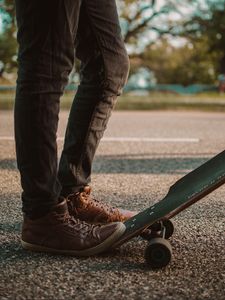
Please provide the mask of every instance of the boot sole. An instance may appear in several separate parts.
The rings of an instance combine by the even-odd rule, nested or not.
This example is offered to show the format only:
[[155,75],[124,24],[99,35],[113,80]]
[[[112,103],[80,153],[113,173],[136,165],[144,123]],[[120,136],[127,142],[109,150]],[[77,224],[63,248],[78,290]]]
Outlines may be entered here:
[[50,253],[67,255],[76,256],[91,256],[103,252],[109,248],[115,242],[122,236],[126,229],[125,225],[122,223],[118,223],[118,227],[117,230],[100,244],[94,247],[88,249],[82,250],[65,250],[50,248],[44,246],[33,244],[26,242],[21,239],[21,244],[24,249],[27,250],[38,252],[43,252]]

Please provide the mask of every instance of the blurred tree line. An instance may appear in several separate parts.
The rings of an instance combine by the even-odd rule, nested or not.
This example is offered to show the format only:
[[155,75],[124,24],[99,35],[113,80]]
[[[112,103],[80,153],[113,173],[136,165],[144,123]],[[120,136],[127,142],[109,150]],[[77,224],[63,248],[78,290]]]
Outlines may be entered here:
[[0,60],[3,64],[3,67],[4,71],[9,72],[15,72],[16,64],[17,45],[16,38],[16,31],[15,12],[15,8],[14,1],[12,0],[0,0],[0,15],[2,22],[2,31],[0,34]]
[[[124,39],[130,56],[131,64],[131,73],[135,73],[139,68],[144,67],[154,72],[156,78],[158,83],[177,83],[186,85],[194,83],[203,83],[208,84],[215,83],[219,73],[225,73],[225,0],[167,0],[163,1],[153,0],[117,0]],[[15,72],[17,47],[16,38],[15,5],[13,0],[0,0],[0,14],[2,21],[3,29],[0,35],[0,60],[4,65],[5,72]]]

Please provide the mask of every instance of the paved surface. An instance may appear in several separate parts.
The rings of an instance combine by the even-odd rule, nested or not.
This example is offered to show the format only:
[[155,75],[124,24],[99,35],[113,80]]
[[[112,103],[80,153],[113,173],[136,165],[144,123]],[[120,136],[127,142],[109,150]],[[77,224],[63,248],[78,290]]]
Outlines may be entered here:
[[[151,271],[146,267],[143,257],[145,242],[139,239],[134,240],[111,253],[96,257],[84,259],[28,253],[22,250],[19,243],[21,214],[19,175],[16,169],[14,146],[12,141],[0,140],[0,188],[1,248],[0,299],[164,299],[224,299],[225,281],[224,214],[225,188],[222,187],[175,218],[176,231],[171,240],[173,251],[173,261],[165,270]],[[94,165],[92,182],[95,196],[102,198],[107,194],[106,201],[125,208],[142,209],[163,197],[167,191],[168,187],[187,172],[198,166],[213,155],[224,150],[225,114],[220,113],[162,112],[114,112],[105,136],[110,137],[188,138],[198,138],[199,142],[180,143],[158,142],[102,142],[98,150]],[[0,136],[13,136],[12,113],[3,111],[0,115]],[[60,117],[59,136],[64,134],[67,113],[62,112]],[[63,143],[59,142],[59,153]]]

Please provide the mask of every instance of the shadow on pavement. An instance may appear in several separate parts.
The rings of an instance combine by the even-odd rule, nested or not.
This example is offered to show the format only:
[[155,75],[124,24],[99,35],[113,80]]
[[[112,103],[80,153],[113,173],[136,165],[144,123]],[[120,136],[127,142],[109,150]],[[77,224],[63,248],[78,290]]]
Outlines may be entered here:
[[[93,173],[101,174],[102,173],[107,174],[124,173],[137,174],[141,173],[152,174],[185,174],[199,166],[211,157],[163,157],[151,158],[141,157],[143,155],[138,155],[130,157],[130,155],[125,156],[125,155],[120,156],[116,155],[104,155],[102,156],[97,156],[94,162]],[[13,159],[5,159],[0,161],[0,169],[12,170],[16,170],[16,161]]]
[[6,232],[9,233],[15,232],[15,233],[20,231],[21,223],[22,222],[18,222],[14,223],[0,223],[0,231]]
[[7,170],[12,170],[17,169],[17,164],[15,159],[4,159],[0,160],[0,169]]
[[[12,265],[13,266],[19,263],[21,266],[21,263],[30,265],[31,264],[38,265],[43,264],[47,270],[51,267],[54,273],[54,264],[57,264],[57,268],[61,266],[62,269],[64,269],[65,265],[74,263],[78,266],[82,267],[82,266],[86,266],[88,272],[93,273],[101,271],[115,272],[119,270],[122,271],[147,270],[148,268],[144,262],[143,257],[141,261],[135,262],[135,258],[137,257],[137,253],[130,247],[123,248],[123,250],[119,249],[112,250],[109,252],[91,257],[81,257],[79,258],[71,256],[47,254],[43,253],[26,251],[20,246],[19,236],[17,241],[6,242],[1,244],[1,250],[0,263],[1,267]],[[78,267],[77,271],[79,274],[79,267]]]
[[141,158],[139,154],[137,157],[127,158],[123,156],[112,156],[98,156],[95,160],[93,169],[93,173],[107,173],[111,174],[116,173],[124,173],[137,174],[141,173],[150,174],[185,174],[196,168],[208,160],[210,158],[202,157],[170,157],[162,158],[164,157],[156,158]]

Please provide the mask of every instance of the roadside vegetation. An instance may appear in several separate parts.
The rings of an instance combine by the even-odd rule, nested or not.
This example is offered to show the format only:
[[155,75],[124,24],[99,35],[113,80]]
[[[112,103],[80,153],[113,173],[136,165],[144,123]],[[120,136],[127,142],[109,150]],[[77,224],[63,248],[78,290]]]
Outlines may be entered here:
[[[211,93],[203,93],[195,95],[181,95],[169,93],[152,92],[146,95],[137,95],[134,93],[126,93],[119,97],[115,109],[118,110],[161,110],[165,109],[178,110],[191,110],[214,111],[225,111],[225,94]],[[15,94],[11,92],[2,92],[0,95],[0,110],[9,110],[13,109]],[[66,92],[61,99],[61,108],[66,110],[70,108],[73,99],[74,93],[72,92]]]

